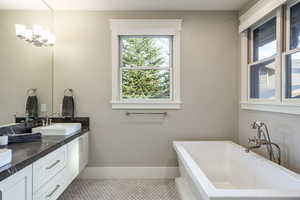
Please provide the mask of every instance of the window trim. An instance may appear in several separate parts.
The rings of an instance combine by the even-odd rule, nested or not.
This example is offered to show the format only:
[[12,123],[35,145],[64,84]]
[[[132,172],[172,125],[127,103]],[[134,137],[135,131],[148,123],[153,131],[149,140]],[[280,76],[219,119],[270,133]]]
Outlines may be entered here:
[[[112,103],[112,109],[180,109],[182,104],[181,100],[180,91],[180,38],[182,19],[111,19],[110,23],[112,35],[112,96],[111,105]],[[119,46],[119,36],[127,36],[125,35],[132,36],[143,36],[168,35],[172,35],[173,41],[173,48],[172,65],[169,69],[172,74],[171,84],[172,94],[173,99],[163,100],[143,100],[121,99],[121,93],[120,82],[121,80],[119,64],[120,51]]]

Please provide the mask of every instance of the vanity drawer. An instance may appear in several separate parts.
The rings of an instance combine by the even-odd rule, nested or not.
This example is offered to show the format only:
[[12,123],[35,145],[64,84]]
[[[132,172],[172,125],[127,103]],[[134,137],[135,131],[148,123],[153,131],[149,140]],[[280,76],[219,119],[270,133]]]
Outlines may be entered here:
[[35,193],[34,192],[33,199],[34,200],[55,200],[63,193],[67,186],[66,172],[66,168],[65,168],[61,171],[51,179]]
[[60,148],[37,161],[33,164],[33,189],[34,193],[36,191],[62,170],[66,165],[67,157],[67,150],[66,145]]

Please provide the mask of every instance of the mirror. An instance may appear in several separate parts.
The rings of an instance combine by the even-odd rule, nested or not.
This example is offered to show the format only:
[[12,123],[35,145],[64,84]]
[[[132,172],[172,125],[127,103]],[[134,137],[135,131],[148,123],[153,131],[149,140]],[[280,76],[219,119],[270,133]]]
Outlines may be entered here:
[[16,28],[16,24],[25,25],[27,30],[32,30],[35,24],[40,26],[36,26],[36,31],[41,31],[41,26],[46,30],[53,33],[53,19],[51,9],[41,0],[0,0],[0,25],[1,29],[0,34],[0,119],[0,126],[7,124],[14,123],[15,114],[19,117],[28,116],[32,117],[42,116],[47,112],[51,112],[52,110],[52,48],[51,46],[42,46],[37,43],[26,41],[26,38],[17,37]]

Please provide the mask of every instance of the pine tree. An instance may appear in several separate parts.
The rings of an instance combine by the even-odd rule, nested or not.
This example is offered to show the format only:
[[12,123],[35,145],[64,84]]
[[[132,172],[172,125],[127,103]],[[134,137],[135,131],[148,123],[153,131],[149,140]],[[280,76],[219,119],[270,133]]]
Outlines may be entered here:
[[[170,78],[169,71],[156,70],[152,69],[138,69],[136,70],[123,70],[122,77],[122,92],[124,98],[162,98],[169,98]],[[154,38],[146,37],[136,37],[134,38],[122,38],[122,58],[121,63],[123,67],[133,67],[156,66],[160,66],[165,62],[165,58],[160,54],[161,50],[155,43]]]

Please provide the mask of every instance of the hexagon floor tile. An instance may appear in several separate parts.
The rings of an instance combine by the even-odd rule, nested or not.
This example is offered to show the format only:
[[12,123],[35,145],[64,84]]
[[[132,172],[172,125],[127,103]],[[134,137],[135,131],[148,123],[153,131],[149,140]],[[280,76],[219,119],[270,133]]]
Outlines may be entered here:
[[176,188],[175,182],[173,179],[161,180],[97,180],[88,180],[76,179],[61,196],[58,200],[180,200]]

